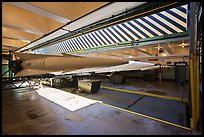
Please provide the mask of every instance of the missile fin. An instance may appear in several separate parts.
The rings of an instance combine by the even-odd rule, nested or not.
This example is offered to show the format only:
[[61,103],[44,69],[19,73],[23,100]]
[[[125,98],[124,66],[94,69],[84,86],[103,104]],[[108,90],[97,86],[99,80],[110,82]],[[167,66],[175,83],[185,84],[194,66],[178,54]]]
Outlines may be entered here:
[[75,55],[67,54],[62,53],[63,56],[66,57],[78,57],[85,58],[83,56],[79,56]]

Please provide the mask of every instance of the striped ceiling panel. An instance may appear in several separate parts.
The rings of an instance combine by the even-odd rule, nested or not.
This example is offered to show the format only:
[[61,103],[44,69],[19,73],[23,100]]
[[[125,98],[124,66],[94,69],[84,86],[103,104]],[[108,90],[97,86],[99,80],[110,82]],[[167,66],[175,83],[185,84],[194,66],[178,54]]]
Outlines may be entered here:
[[73,38],[50,46],[45,48],[48,54],[49,53],[63,53],[70,52],[78,50],[86,49],[94,47],[108,45],[123,42],[136,40],[141,39],[154,37],[159,36],[166,35],[183,32],[187,31],[187,5],[183,5],[178,7],[147,16],[129,21],[109,27],[102,29]]

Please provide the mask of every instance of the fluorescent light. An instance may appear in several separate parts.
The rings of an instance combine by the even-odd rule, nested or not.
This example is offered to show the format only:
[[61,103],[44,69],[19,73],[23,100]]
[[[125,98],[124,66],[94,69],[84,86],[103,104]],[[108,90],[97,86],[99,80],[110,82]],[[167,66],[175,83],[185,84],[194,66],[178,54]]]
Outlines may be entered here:
[[116,15],[130,9],[134,7],[136,7],[142,4],[147,3],[145,2],[115,2],[113,3],[108,5],[90,14],[67,25],[63,28],[65,29],[73,31],[80,28],[88,25],[103,19],[108,18],[114,15]]

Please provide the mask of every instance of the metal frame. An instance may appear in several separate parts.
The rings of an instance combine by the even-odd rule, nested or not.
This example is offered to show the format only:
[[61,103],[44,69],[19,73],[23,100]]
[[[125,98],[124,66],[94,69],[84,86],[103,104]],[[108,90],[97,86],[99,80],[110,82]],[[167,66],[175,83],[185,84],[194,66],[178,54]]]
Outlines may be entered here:
[[131,41],[129,43],[123,42],[125,43],[114,44],[103,46],[102,46],[91,48],[81,50],[77,50],[72,52],[68,52],[64,54],[78,54],[76,55],[84,54],[88,54],[94,52],[99,52],[108,50],[108,51],[112,50],[116,50],[125,48],[137,48],[151,46],[155,46],[155,44],[160,43],[166,43],[180,41],[184,41],[182,40],[188,41],[189,34],[187,33],[189,32],[182,32],[184,33],[175,34],[160,36],[152,38],[140,39],[141,40]]
[[23,83],[27,81],[25,78],[24,78],[22,83],[21,82],[20,86],[17,86],[13,83],[17,81],[16,80],[15,81],[11,70],[11,63],[13,60],[13,56],[12,58],[13,54],[13,51],[9,50],[9,57],[3,56],[9,61],[8,64],[9,69],[5,72],[2,74],[2,77],[7,73],[9,72],[9,77],[3,80],[2,81],[2,89],[5,89],[3,90],[8,89],[13,89],[11,88],[3,88],[7,85],[12,85],[16,88],[21,88],[21,87]]

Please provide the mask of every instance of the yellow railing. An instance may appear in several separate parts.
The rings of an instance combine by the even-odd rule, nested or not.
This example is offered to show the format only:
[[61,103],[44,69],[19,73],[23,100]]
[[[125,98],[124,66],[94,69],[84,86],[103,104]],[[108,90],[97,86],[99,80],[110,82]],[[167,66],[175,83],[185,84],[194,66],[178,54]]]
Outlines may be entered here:
[[191,103],[192,109],[191,126],[192,129],[197,129],[197,125],[199,120],[200,114],[200,103],[199,86],[199,82],[200,84],[199,79],[199,56],[197,55],[191,54],[190,57],[191,55],[190,62],[190,85],[191,89],[190,87],[191,93]]

